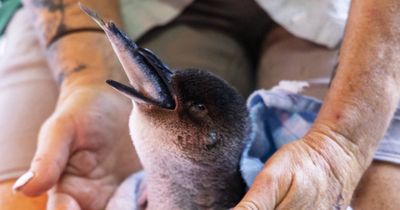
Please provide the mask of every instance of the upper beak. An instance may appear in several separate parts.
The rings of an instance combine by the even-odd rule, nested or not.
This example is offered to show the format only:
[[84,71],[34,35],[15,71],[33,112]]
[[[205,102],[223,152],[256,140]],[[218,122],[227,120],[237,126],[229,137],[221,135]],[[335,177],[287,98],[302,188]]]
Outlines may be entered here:
[[124,70],[128,77],[131,87],[112,80],[108,80],[107,83],[120,92],[138,102],[142,102],[159,106],[168,109],[174,109],[176,105],[173,89],[171,85],[171,80],[173,73],[155,54],[148,50],[137,46],[135,42],[130,39],[112,22],[104,22],[95,12],[80,4],[81,9],[95,21],[96,21],[105,32],[118,58],[122,65]]

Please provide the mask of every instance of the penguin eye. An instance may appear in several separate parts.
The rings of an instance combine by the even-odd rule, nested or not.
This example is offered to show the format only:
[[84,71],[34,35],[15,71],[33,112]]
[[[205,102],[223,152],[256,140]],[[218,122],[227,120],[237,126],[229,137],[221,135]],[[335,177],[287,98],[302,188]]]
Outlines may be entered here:
[[195,106],[195,108],[199,111],[203,111],[201,112],[206,111],[206,108],[204,104],[199,104],[201,103],[193,105]]
[[192,103],[189,108],[190,112],[191,112],[197,115],[202,116],[206,115],[207,113],[207,108],[204,104],[200,103]]

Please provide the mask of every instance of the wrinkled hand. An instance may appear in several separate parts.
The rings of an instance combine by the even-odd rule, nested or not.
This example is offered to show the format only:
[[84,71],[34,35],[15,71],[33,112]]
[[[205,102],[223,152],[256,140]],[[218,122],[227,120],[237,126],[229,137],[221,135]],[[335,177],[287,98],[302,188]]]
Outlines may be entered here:
[[291,209],[317,209],[321,210],[340,209],[346,209],[349,204],[353,192],[360,178],[363,171],[355,157],[350,151],[329,138],[323,135],[315,133],[310,133],[304,139],[288,144],[276,152],[267,162],[263,170],[257,177],[249,191],[239,204],[234,208],[235,210],[246,209],[253,210],[257,209],[262,210],[282,209],[286,210]]
[[43,193],[53,187],[49,194],[48,209],[64,210],[68,209],[97,210],[104,209],[109,198],[122,180],[140,166],[129,139],[128,124],[128,118],[131,107],[129,102],[109,87],[103,83],[76,88],[68,94],[64,92],[53,114],[42,127],[40,133],[38,147],[30,168],[34,175],[26,184],[19,188],[24,194],[32,196]]

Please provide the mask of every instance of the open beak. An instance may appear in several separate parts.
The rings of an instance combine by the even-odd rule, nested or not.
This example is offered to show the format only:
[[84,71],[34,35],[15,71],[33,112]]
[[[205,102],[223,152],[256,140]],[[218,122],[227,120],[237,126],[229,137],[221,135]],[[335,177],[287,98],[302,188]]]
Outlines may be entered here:
[[80,4],[81,9],[97,23],[105,32],[118,58],[122,65],[124,70],[128,77],[131,87],[112,80],[108,80],[107,83],[120,92],[137,102],[142,102],[155,105],[167,109],[174,109],[176,105],[173,89],[171,85],[171,80],[173,73],[156,55],[149,50],[139,47],[130,39],[112,22],[105,22],[92,10]]

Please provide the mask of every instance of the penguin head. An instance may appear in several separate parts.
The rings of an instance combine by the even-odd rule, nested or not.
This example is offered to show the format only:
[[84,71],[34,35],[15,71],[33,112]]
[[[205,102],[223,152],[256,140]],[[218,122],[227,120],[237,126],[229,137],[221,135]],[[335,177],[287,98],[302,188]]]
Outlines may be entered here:
[[175,144],[185,153],[190,157],[206,158],[207,157],[214,161],[219,158],[224,154],[239,157],[235,154],[241,154],[243,147],[245,137],[248,127],[248,113],[245,105],[245,101],[237,91],[222,79],[207,71],[195,69],[176,70],[171,80],[172,88],[176,95],[176,106],[174,110],[176,121],[174,121],[177,125],[176,132],[181,134],[178,140]]
[[[138,48],[137,55],[128,57],[136,57],[136,62],[140,63],[137,67],[128,69],[124,68],[128,76],[131,85],[126,85],[112,80],[106,81],[116,90],[131,99],[134,105],[134,109],[131,116],[130,125],[135,144],[153,147],[158,145],[161,150],[165,149],[174,154],[197,162],[222,161],[226,164],[230,162],[237,162],[243,149],[245,139],[248,129],[248,114],[243,97],[231,86],[221,78],[205,70],[193,69],[171,70],[154,54],[146,49]],[[140,135],[134,134],[145,130],[150,131],[152,134]],[[229,156],[227,160],[224,156]]]
[[237,164],[244,146],[244,140],[248,130],[248,114],[244,100],[237,91],[221,78],[205,70],[194,69],[172,70],[151,51],[140,47],[111,22],[105,22],[92,11],[83,7],[84,11],[96,21],[105,32],[127,75],[130,84],[126,85],[116,81],[110,80],[106,82],[119,92],[131,99],[134,105],[130,122],[131,134],[140,157],[141,150],[162,153],[168,152],[174,155],[199,162],[222,161],[225,165],[230,163]]

